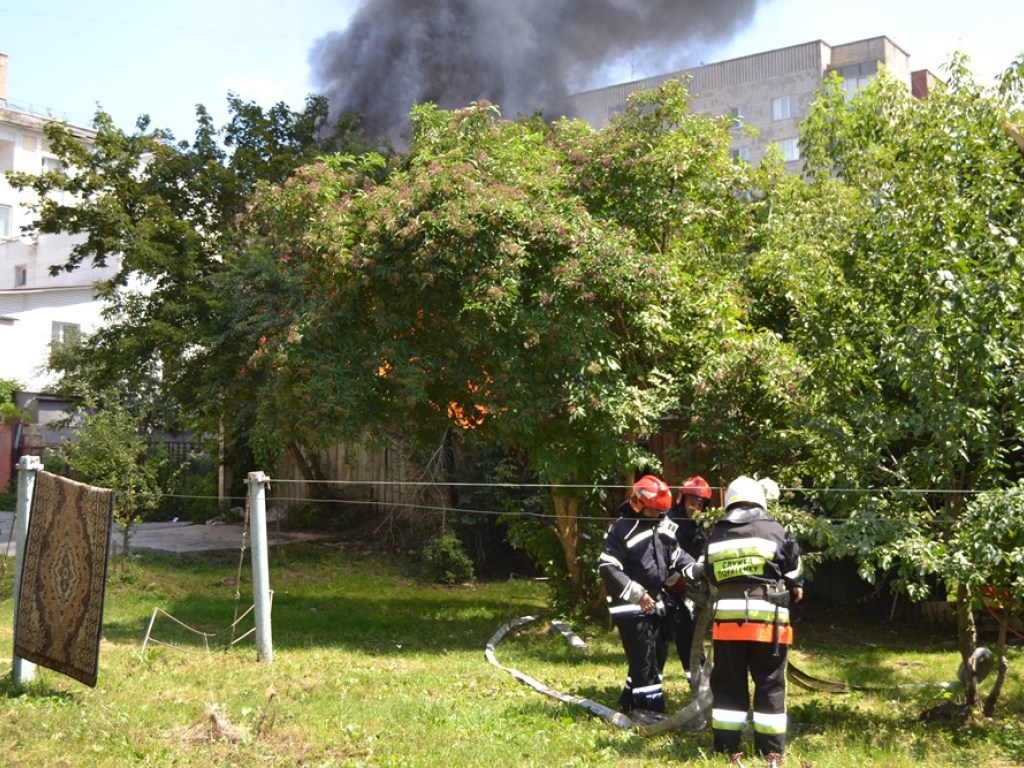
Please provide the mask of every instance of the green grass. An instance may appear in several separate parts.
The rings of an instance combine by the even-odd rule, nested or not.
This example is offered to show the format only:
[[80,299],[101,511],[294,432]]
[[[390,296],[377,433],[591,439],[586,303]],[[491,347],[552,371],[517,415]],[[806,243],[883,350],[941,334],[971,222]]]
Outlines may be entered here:
[[[689,766],[728,765],[723,757],[710,755],[710,732],[653,736],[618,729],[578,708],[544,697],[487,664],[482,651],[489,637],[510,617],[545,611],[545,585],[519,579],[450,588],[425,586],[391,564],[351,549],[289,548],[271,553],[274,659],[271,665],[257,663],[252,636],[227,651],[204,652],[202,642],[165,618],[157,619],[153,637],[181,647],[151,646],[141,655],[140,644],[154,607],[207,631],[224,630],[234,617],[238,554],[179,557],[143,553],[124,575],[113,569],[108,589],[98,687],[90,689],[45,668],[23,692],[12,688],[9,659],[0,663],[0,748],[9,766],[469,766],[645,766],[666,760]],[[920,712],[939,701],[931,691],[832,695],[790,689],[791,739],[785,765],[842,766],[1011,766],[1024,761],[1024,692],[1018,655],[1013,656],[998,718],[955,731],[918,721]],[[799,626],[795,660],[810,674],[869,686],[952,679],[958,661],[950,637],[881,625],[807,617]],[[602,625],[577,628],[589,647],[578,652],[537,623],[509,636],[497,648],[498,659],[556,688],[613,706],[626,670],[617,635]],[[11,574],[0,587],[0,647],[11,648]],[[666,684],[670,705],[677,707],[689,700],[676,663],[670,661]],[[248,573],[243,572],[242,603],[249,602]]]

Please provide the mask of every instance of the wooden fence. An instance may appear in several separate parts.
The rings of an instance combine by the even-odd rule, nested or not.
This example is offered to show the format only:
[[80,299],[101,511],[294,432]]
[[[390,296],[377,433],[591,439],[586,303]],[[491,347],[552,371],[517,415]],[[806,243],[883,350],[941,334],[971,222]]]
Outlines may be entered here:
[[[336,496],[373,503],[378,508],[414,504],[418,496],[420,471],[412,462],[399,443],[389,443],[381,447],[368,448],[358,445],[338,444],[318,455],[319,465]],[[293,458],[287,454],[272,476],[268,503],[287,508],[302,501],[317,497],[311,484],[306,480]]]

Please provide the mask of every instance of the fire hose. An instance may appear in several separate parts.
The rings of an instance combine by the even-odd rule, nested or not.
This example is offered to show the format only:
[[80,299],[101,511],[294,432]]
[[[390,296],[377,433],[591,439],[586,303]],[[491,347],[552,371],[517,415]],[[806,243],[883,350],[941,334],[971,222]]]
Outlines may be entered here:
[[[539,616],[528,615],[512,619],[497,630],[485,646],[485,657],[489,663],[537,691],[554,699],[581,707],[622,729],[636,728],[646,734],[659,734],[671,731],[698,731],[705,727],[712,702],[710,683],[712,660],[705,643],[711,620],[711,594],[688,591],[687,595],[700,609],[697,613],[693,642],[691,646],[691,680],[692,700],[682,709],[670,715],[647,719],[638,711],[631,717],[592,700],[555,690],[534,678],[512,667],[505,666],[498,661],[495,652],[496,647],[510,632],[540,620]],[[797,686],[806,690],[833,694],[844,694],[857,691],[868,692],[879,692],[935,686],[948,690],[958,684],[953,682],[913,684],[879,687],[871,687],[821,679],[802,670],[789,659],[786,671],[787,680]],[[563,622],[553,620],[550,627],[561,634],[573,648],[585,649],[587,644]],[[979,648],[979,652],[991,654],[987,649]],[[984,678],[986,670],[977,677]]]
[[[710,688],[711,655],[704,652],[703,639],[707,634],[710,622],[710,611],[699,612],[694,634],[694,642],[691,648],[691,688],[694,697],[682,710],[660,718],[648,720],[635,711],[632,718],[592,700],[557,691],[514,668],[503,665],[496,659],[495,648],[509,632],[539,620],[538,616],[525,616],[513,619],[500,627],[489,640],[485,649],[485,657],[490,664],[508,673],[514,678],[543,694],[560,701],[579,706],[622,729],[637,728],[643,733],[656,734],[677,730],[696,731],[705,727],[712,700]],[[556,621],[550,626],[559,633],[575,648],[586,648],[585,644],[564,622]]]

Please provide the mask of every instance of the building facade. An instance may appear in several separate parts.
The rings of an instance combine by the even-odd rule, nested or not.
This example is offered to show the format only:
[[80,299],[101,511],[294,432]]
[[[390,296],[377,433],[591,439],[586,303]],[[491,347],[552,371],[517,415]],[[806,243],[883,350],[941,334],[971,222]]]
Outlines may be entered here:
[[909,54],[885,36],[833,46],[819,40],[580,93],[568,98],[569,116],[584,120],[595,128],[603,128],[615,115],[624,112],[630,94],[639,90],[656,88],[669,79],[688,77],[693,112],[732,117],[734,121],[733,151],[735,156],[757,165],[773,143],[779,147],[790,171],[798,171],[801,166],[798,139],[798,124],[807,114],[822,85],[823,78],[834,70],[844,79],[844,87],[852,92],[864,85],[883,68],[892,73],[919,97],[924,96],[933,78],[926,70],[911,72]]
[[[102,301],[96,295],[95,284],[116,274],[116,262],[100,269],[88,267],[52,275],[51,270],[65,263],[76,240],[65,234],[32,236],[26,232],[35,215],[26,207],[37,201],[34,192],[16,190],[7,180],[6,171],[37,173],[58,168],[60,162],[51,152],[43,130],[50,118],[18,107],[7,99],[7,56],[0,51],[0,378],[16,380],[24,390],[45,391],[50,381],[45,369],[52,344],[72,342],[95,329],[101,318]],[[71,127],[79,138],[88,141],[95,135],[86,128]]]

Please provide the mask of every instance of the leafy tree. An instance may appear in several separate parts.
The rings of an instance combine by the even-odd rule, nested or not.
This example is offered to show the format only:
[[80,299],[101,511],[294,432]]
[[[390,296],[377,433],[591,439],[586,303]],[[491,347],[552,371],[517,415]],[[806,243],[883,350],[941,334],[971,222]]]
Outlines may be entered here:
[[776,153],[756,170],[731,156],[732,122],[726,118],[691,114],[687,80],[670,80],[657,89],[635,93],[629,109],[602,132],[582,131],[564,144],[575,190],[594,214],[626,230],[640,249],[658,256],[671,274],[662,286],[653,286],[652,301],[673,305],[673,335],[657,354],[659,363],[672,373],[679,400],[663,423],[682,432],[676,457],[708,474],[726,477],[759,471],[790,481],[800,476],[803,438],[789,427],[806,406],[800,386],[806,367],[778,334],[757,324],[742,278],[749,268],[751,251],[756,245],[760,191],[783,175],[781,156]]
[[[586,590],[590,572],[580,568],[581,490],[651,460],[635,443],[680,407],[682,368],[708,358],[707,347],[743,328],[742,315],[720,272],[742,252],[744,170],[729,159],[726,124],[686,111],[685,89],[676,85],[637,99],[623,119],[602,135],[577,122],[546,126],[537,120],[503,121],[489,103],[449,112],[428,105],[414,108],[410,155],[381,183],[351,157],[336,156],[302,169],[283,186],[264,188],[254,205],[234,295],[241,297],[237,346],[252,350],[245,375],[262,378],[258,422],[268,450],[283,450],[282,435],[296,436],[307,444],[398,432],[426,442],[454,426],[467,441],[503,445],[521,453],[543,482],[550,483],[562,563],[578,599]],[[720,302],[710,302],[690,288],[701,281],[715,282]]]
[[[1008,666],[1006,656],[1007,622],[1024,612],[1024,550],[1024,480],[1009,488],[981,493],[969,502],[955,525],[949,546],[940,561],[940,573],[957,584],[966,585],[970,593],[1000,616],[996,655],[998,661],[997,678],[984,703],[984,714],[992,717],[1001,692]],[[973,686],[968,686],[968,694],[973,695]]]
[[122,527],[122,558],[127,558],[129,541],[135,527],[146,511],[156,507],[161,491],[156,480],[161,469],[160,460],[150,455],[139,421],[122,406],[117,396],[109,392],[103,399],[102,408],[96,408],[94,403],[83,405],[78,414],[82,422],[73,439],[64,442],[55,449],[54,456],[73,479],[95,486],[115,490],[115,518]]
[[[451,424],[471,433],[472,439],[527,447],[531,462],[552,485],[594,481],[627,456],[616,436],[625,420],[636,431],[650,430],[658,411],[672,401],[667,378],[623,367],[618,348],[625,333],[648,334],[652,342],[665,327],[660,307],[625,313],[621,309],[635,306],[646,269],[658,270],[561,192],[556,150],[546,127],[536,122],[498,122],[491,108],[481,105],[453,115],[428,106],[414,110],[415,137],[409,159],[383,184],[310,208],[295,201],[331,189],[352,190],[338,159],[308,170],[283,190],[270,191],[255,207],[255,215],[275,219],[285,212],[314,220],[308,234],[295,237],[292,225],[263,226],[263,251],[277,254],[283,286],[303,286],[283,328],[259,349],[266,366],[278,373],[267,381],[277,396],[261,402],[261,418],[275,426],[266,434],[310,434],[316,429],[326,441],[350,430],[384,433],[400,429],[414,439],[431,440]],[[568,499],[559,515],[567,565],[578,587],[576,506]],[[268,327],[286,314],[268,302]],[[321,231],[340,234],[321,240]]]
[[62,160],[62,169],[35,175],[16,172],[8,175],[15,187],[35,189],[39,196],[36,227],[46,233],[66,232],[81,237],[66,263],[57,269],[72,270],[84,263],[118,265],[115,276],[98,290],[108,301],[103,326],[76,350],[63,350],[53,361],[68,389],[97,391],[111,387],[142,394],[159,421],[214,433],[223,428],[245,445],[250,415],[245,396],[229,402],[224,395],[248,353],[221,347],[213,354],[212,343],[223,334],[234,303],[218,278],[230,262],[236,235],[235,225],[259,180],[282,183],[296,167],[340,146],[363,149],[355,116],[343,117],[330,133],[327,102],[321,97],[308,97],[304,110],[294,111],[281,102],[267,110],[229,93],[229,122],[218,130],[204,107],[198,106],[195,140],[176,142],[169,132],[151,128],[148,116],[140,117],[133,132],[121,131],[102,110],[95,115],[95,138],[87,143],[65,124],[51,123],[45,129],[52,151]]
[[[760,289],[756,314],[779,331],[809,364],[809,399],[816,404],[803,423],[817,458],[815,479],[821,484],[857,488],[895,488],[893,493],[852,494],[824,501],[832,513],[849,516],[832,541],[834,554],[855,553],[869,579],[877,568],[892,573],[914,599],[927,595],[931,577],[943,573],[951,532],[972,489],[998,486],[1021,471],[1024,403],[1020,396],[1024,330],[1019,318],[1024,294],[1020,234],[1024,209],[1024,159],[1004,125],[1020,121],[1020,102],[1009,85],[997,93],[974,83],[962,58],[953,59],[947,82],[921,101],[912,99],[903,85],[884,73],[849,102],[833,78],[802,128],[802,145],[808,184],[781,183],[767,192],[774,206],[751,274]],[[971,582],[956,586],[961,654],[967,659],[975,648]]]

